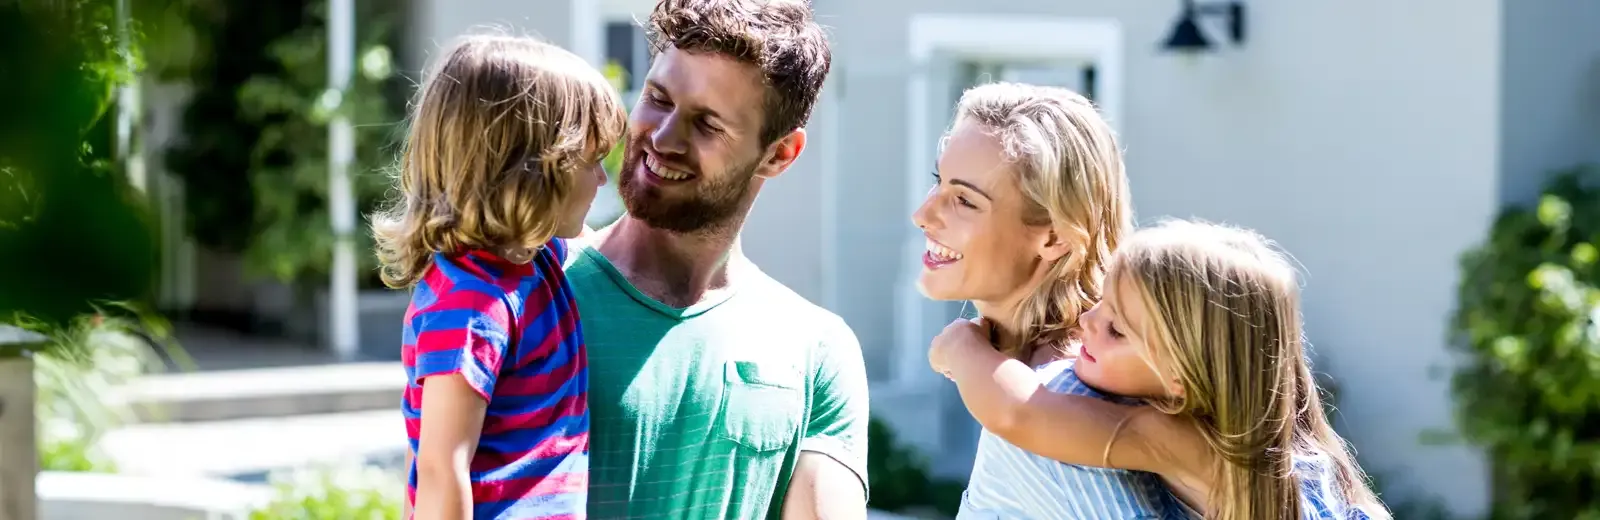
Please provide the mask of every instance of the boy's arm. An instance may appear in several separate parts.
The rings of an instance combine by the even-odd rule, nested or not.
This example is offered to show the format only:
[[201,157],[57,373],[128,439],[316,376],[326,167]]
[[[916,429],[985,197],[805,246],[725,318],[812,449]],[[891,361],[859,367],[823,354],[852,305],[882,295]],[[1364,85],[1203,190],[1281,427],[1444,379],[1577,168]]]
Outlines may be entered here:
[[488,404],[460,373],[429,377],[423,388],[420,435],[417,464],[417,518],[463,520],[473,518],[473,497],[470,475],[470,463],[477,446]]
[[489,399],[493,393],[502,361],[509,351],[511,315],[508,308],[496,294],[459,287],[442,290],[437,301],[414,318],[416,334],[416,383],[422,386],[418,447],[415,456],[417,487],[413,514],[422,519],[467,519],[473,517],[473,497],[469,464],[477,448]]
[[[402,501],[402,513],[401,520],[411,520],[413,517],[412,505],[413,497],[407,497],[407,499]],[[414,451],[410,446],[408,441],[405,462],[405,468],[412,468],[416,457]]]
[[830,339],[819,345],[811,408],[795,471],[784,494],[782,516],[783,520],[804,519],[865,519],[867,514],[868,484],[866,469],[867,432],[869,419],[867,379],[859,342],[847,325],[836,317],[829,316],[836,321]]

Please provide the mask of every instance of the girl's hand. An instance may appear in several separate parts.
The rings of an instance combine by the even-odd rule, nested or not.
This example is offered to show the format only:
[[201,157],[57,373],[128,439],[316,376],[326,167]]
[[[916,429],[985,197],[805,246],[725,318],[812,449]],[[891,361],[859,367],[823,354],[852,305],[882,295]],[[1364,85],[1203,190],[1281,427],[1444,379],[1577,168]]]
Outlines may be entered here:
[[948,378],[952,378],[951,371],[951,363],[963,349],[976,348],[992,349],[989,339],[990,324],[983,317],[971,319],[957,319],[945,327],[943,331],[932,340],[929,352],[929,361],[932,369]]

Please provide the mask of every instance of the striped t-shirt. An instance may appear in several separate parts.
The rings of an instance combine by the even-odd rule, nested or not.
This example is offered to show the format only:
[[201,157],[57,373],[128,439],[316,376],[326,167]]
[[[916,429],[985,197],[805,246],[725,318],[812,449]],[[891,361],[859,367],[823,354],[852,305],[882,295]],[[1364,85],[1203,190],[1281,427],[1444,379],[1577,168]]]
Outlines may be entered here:
[[[424,383],[430,376],[460,373],[488,403],[478,447],[470,463],[474,519],[584,519],[587,498],[589,431],[587,358],[573,295],[561,268],[568,250],[563,240],[553,240],[527,264],[515,264],[479,250],[458,256],[437,255],[421,283],[414,289],[404,324],[403,361],[410,380],[402,402],[411,449],[418,449]],[[415,502],[417,474],[415,464],[411,465],[407,501]]]
[[[957,516],[958,520],[1028,519],[1033,520],[1076,520],[1187,519],[1191,517],[1156,474],[1067,464],[1026,451],[985,430],[981,435],[972,473]],[[1037,370],[1047,389],[1055,392],[1114,400],[1085,385],[1072,370],[1072,360],[1061,360],[1044,365]]]

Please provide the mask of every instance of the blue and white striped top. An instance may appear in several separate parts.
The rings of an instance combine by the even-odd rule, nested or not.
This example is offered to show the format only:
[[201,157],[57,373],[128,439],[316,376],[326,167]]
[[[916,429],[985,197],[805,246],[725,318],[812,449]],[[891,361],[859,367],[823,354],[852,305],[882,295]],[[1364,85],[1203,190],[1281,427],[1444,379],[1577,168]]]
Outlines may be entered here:
[[[1202,516],[1173,496],[1157,474],[1066,464],[1024,450],[985,430],[981,435],[971,476],[956,520],[1119,520],[1123,519],[1194,520]],[[1303,520],[1365,520],[1370,517],[1363,511],[1343,503],[1327,457],[1321,454],[1295,456],[1296,473],[1301,480]],[[1098,398],[1132,404],[1134,400],[1105,395],[1085,385],[1072,369],[1073,360],[1057,360],[1036,369],[1050,391]]]
[[[1061,520],[1092,519],[1099,520],[1146,519],[1173,520],[1194,518],[1155,474],[1066,464],[1023,450],[986,430],[981,433],[972,473],[956,520]],[[1061,393],[1111,399],[1081,382],[1072,369],[1073,360],[1058,360],[1036,369],[1048,390]]]

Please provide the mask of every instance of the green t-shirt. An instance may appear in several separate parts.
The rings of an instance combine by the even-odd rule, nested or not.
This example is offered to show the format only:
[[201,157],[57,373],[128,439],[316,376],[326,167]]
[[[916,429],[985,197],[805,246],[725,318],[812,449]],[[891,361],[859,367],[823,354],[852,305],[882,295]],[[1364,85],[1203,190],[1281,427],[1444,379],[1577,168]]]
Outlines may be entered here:
[[851,468],[866,485],[868,386],[859,342],[841,318],[811,303],[751,266],[719,300],[702,302],[686,309],[671,308],[641,293],[597,250],[584,246],[568,260],[567,276],[577,296],[580,321],[589,355],[591,429],[589,515],[593,519],[776,519],[800,451],[823,453]]

